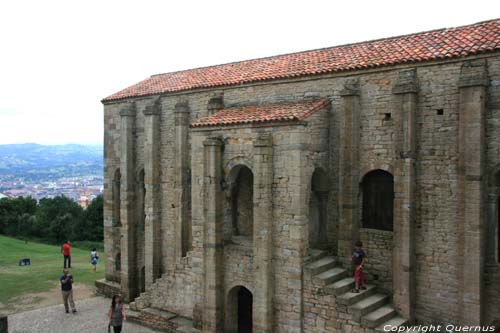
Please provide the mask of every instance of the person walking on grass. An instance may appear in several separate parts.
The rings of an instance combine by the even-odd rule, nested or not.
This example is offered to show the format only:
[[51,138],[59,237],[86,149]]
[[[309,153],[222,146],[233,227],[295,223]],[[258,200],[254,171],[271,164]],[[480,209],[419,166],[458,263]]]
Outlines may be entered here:
[[90,253],[90,262],[92,266],[94,273],[96,272],[96,268],[97,262],[99,258],[98,253],[96,249],[97,248],[93,248],[93,249]]
[[73,278],[71,274],[70,276],[68,269],[63,269],[63,274],[60,278],[61,289],[62,291],[62,296],[65,308],[66,313],[69,313],[69,305],[71,306],[72,312],[72,313],[76,313],[77,312],[73,298],[73,289],[72,291]]
[[355,293],[359,293],[360,288],[364,290],[366,289],[365,281],[365,277],[363,271],[362,271],[366,256],[366,255],[362,248],[363,245],[361,241],[357,241],[355,244],[355,249],[351,258],[354,268],[354,272],[355,288],[351,291]]
[[69,240],[68,240],[62,245],[61,252],[64,257],[64,268],[71,268],[71,260],[70,249],[71,249]]
[[108,316],[110,321],[108,327],[108,332],[110,331],[110,327],[113,327],[114,333],[120,333],[122,329],[123,321],[126,320],[126,316],[125,309],[122,304],[120,296],[116,295],[113,296],[111,306],[108,312]]

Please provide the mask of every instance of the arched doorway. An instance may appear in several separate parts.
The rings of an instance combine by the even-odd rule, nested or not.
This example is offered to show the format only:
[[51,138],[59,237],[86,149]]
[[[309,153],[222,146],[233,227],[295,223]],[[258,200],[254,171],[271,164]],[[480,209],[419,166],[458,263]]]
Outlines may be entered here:
[[226,306],[226,326],[225,332],[232,333],[252,333],[253,327],[253,295],[248,289],[242,286],[233,287],[228,294]]
[[309,248],[322,248],[328,245],[327,229],[328,213],[328,200],[329,182],[326,174],[322,169],[318,168],[314,172],[311,179],[311,190],[309,204]]
[[392,174],[386,171],[378,169],[368,173],[363,177],[362,184],[362,227],[366,228],[390,231],[393,231],[394,191],[394,178]]

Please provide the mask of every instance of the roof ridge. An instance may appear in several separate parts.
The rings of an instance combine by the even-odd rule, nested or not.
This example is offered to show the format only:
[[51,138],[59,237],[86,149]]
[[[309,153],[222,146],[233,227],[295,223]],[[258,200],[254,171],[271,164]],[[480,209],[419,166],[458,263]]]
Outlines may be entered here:
[[372,43],[380,41],[384,41],[403,38],[417,35],[421,35],[441,31],[445,31],[456,30],[481,25],[492,22],[499,21],[500,24],[500,17],[493,19],[487,20],[465,25],[450,27],[446,27],[405,34],[366,40],[357,42],[341,44],[332,46],[285,53],[276,55],[259,57],[242,60],[233,61],[225,63],[190,68],[178,70],[170,72],[159,73],[151,75],[150,78],[166,75],[198,70],[243,63],[246,62],[277,58],[292,55],[302,54],[305,53],[319,51],[358,45],[368,43]]

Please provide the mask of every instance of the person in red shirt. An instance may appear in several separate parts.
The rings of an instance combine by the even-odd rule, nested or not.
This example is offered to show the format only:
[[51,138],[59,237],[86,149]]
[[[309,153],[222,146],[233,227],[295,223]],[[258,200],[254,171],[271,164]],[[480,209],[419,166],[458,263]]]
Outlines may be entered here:
[[[64,258],[64,268],[72,268],[71,267],[71,262],[70,247],[70,243],[68,239],[62,246],[61,253],[63,254]],[[67,266],[68,263],[68,267]]]

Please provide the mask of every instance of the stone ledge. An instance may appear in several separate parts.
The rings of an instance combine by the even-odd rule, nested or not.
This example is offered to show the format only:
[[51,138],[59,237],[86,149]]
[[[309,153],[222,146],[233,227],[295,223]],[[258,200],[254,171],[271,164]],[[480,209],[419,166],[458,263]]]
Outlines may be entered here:
[[146,308],[140,311],[128,311],[128,319],[133,322],[140,323],[138,324],[164,332],[171,332],[196,333],[200,331],[192,327],[192,321],[188,318],[181,317],[174,313],[156,308]]
[[121,288],[119,284],[115,282],[109,281],[105,279],[95,280],[96,292],[96,294],[101,295],[112,298],[115,295],[120,295],[121,293]]

